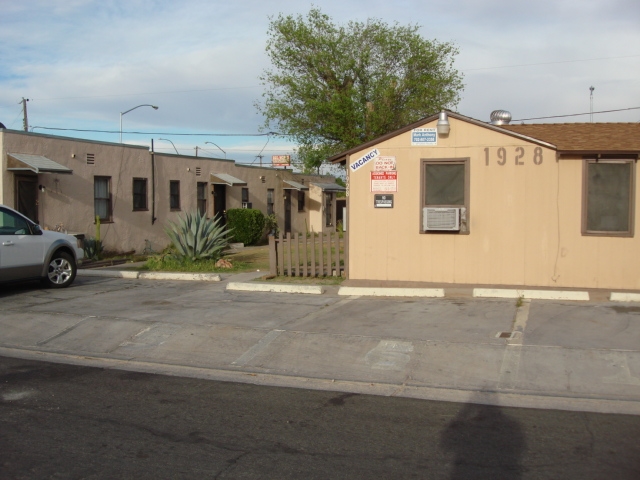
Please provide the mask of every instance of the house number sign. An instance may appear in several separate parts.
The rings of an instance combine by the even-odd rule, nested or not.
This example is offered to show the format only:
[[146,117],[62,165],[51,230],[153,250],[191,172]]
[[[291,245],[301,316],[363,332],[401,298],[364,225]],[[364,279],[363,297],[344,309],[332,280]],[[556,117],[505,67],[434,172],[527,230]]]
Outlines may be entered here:
[[525,151],[525,147],[517,147],[508,150],[504,147],[500,147],[496,149],[485,148],[485,165],[488,166],[495,160],[498,165],[503,166],[508,163],[513,163],[519,166],[525,165],[528,162],[532,162],[536,165],[541,165],[543,162],[543,149],[540,147],[536,147],[531,153],[531,150]]

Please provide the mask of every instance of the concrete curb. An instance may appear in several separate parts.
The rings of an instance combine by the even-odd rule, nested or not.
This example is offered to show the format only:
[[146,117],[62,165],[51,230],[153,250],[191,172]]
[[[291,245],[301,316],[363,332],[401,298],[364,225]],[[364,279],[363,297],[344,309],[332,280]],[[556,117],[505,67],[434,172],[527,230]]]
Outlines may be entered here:
[[278,284],[248,283],[238,282],[229,282],[226,287],[226,290],[239,291],[262,292],[285,293],[314,294],[323,294],[324,290],[321,286],[311,285],[300,285]]
[[505,407],[530,408],[617,414],[640,415],[640,402],[625,399],[549,396],[533,393],[510,391],[503,392],[448,388],[442,388],[424,385],[393,384],[294,376],[246,371],[239,371],[182,365],[154,363],[135,360],[39,351],[4,347],[0,347],[0,355],[15,358],[138,372],[260,385],[375,395],[403,397],[427,400],[465,403],[471,400],[475,403]]
[[97,270],[79,269],[78,276],[93,277],[121,278],[134,279],[163,280],[201,281],[218,282],[222,279],[219,274],[211,273],[190,273],[168,272],[147,272],[129,271],[107,270]]
[[640,302],[640,294],[636,293],[626,293],[612,292],[610,296],[610,301],[623,302]]
[[440,298],[445,296],[444,289],[438,288],[394,288],[372,287],[347,287],[339,287],[338,295],[349,296],[374,296],[397,297],[423,297]]
[[473,288],[473,297],[482,298],[507,298],[514,299],[521,298],[526,299],[549,300],[561,300],[584,301],[590,301],[589,293],[584,291],[567,291],[545,290],[529,290],[507,289],[495,289]]

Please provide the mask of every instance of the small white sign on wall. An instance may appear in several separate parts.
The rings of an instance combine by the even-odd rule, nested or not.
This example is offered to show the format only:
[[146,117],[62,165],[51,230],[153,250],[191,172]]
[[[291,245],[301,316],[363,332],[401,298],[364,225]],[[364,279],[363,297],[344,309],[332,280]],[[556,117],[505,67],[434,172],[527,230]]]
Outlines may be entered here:
[[437,146],[437,132],[436,128],[416,128],[411,131],[411,146]]
[[396,171],[396,156],[378,156],[374,162],[374,166],[373,170],[377,172],[382,171]]

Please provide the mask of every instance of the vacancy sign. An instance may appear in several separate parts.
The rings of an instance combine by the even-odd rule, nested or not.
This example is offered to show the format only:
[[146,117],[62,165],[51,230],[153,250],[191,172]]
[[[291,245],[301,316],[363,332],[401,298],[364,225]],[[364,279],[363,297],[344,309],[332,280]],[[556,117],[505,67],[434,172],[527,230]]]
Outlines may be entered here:
[[375,171],[370,173],[371,177],[371,192],[397,192],[397,171]]

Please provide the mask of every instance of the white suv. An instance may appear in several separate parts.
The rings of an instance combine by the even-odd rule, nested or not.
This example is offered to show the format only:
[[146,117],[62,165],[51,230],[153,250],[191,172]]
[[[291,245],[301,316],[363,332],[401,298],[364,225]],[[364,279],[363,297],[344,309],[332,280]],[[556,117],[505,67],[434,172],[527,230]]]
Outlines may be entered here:
[[0,283],[28,280],[40,279],[49,286],[53,288],[60,288],[69,286],[75,278],[77,271],[77,266],[84,256],[82,241],[71,235],[42,229],[36,224],[20,213],[4,205],[0,205]]

